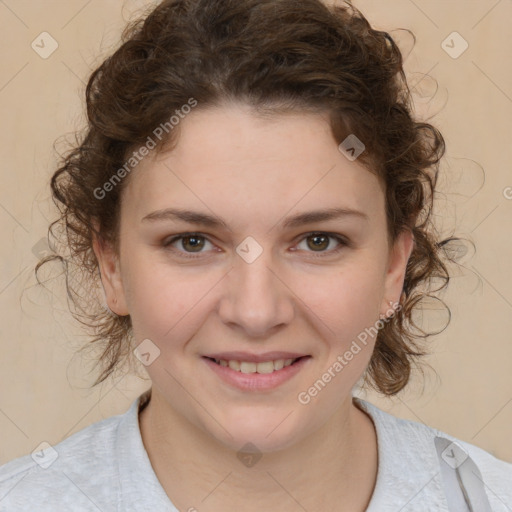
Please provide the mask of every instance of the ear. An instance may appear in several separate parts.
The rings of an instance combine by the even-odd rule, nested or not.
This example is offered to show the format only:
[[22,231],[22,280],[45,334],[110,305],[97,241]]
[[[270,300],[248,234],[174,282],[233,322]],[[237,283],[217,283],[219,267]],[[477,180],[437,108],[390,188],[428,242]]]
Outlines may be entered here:
[[385,279],[384,295],[382,300],[381,309],[381,313],[382,317],[386,317],[390,316],[390,311],[395,308],[389,304],[390,300],[394,304],[399,304],[405,278],[407,263],[414,247],[415,240],[412,231],[408,229],[404,229],[398,236],[393,246],[390,250],[388,260],[388,264]]
[[[111,311],[120,316],[130,315],[126,303],[125,293],[120,270],[119,259],[113,247],[99,237],[93,231],[93,249],[99,265],[101,280],[105,294],[107,305]],[[96,228],[96,232],[100,231]]]

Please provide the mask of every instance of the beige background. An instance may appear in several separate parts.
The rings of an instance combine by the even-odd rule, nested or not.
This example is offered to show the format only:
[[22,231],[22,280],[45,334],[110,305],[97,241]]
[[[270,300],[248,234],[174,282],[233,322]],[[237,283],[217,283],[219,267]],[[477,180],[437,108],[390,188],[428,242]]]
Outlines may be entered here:
[[[379,29],[409,28],[417,35],[417,43],[405,64],[416,95],[418,113],[437,116],[432,120],[444,133],[448,149],[436,219],[446,234],[453,226],[456,233],[474,241],[478,251],[463,258],[465,269],[457,272],[443,297],[453,312],[450,326],[430,343],[435,354],[427,360],[435,371],[428,371],[424,381],[417,376],[408,390],[391,400],[369,394],[364,397],[396,415],[429,424],[512,462],[512,346],[510,334],[512,330],[512,240],[510,236],[512,213],[511,133],[512,105],[511,32],[512,2],[491,0],[358,0],[354,2]],[[119,376],[90,391],[87,387],[92,381],[91,364],[73,353],[86,339],[79,326],[69,319],[63,287],[54,287],[52,294],[35,285],[33,269],[42,250],[48,222],[55,217],[48,182],[57,162],[52,146],[57,138],[82,126],[84,81],[118,39],[121,28],[147,2],[102,0],[0,0],[0,39],[2,46],[2,65],[0,69],[1,145],[0,227],[2,232],[0,283],[0,349],[0,464],[33,450],[44,440],[52,444],[102,418],[124,412],[150,382],[131,376]],[[48,32],[58,43],[57,51],[44,60],[30,46],[41,32]],[[469,48],[456,59],[446,54],[441,43],[455,30],[469,43]],[[432,307],[424,313],[429,329],[443,324],[446,314]],[[407,54],[411,48],[410,36],[394,32]],[[447,39],[454,51],[461,48],[459,39]]]

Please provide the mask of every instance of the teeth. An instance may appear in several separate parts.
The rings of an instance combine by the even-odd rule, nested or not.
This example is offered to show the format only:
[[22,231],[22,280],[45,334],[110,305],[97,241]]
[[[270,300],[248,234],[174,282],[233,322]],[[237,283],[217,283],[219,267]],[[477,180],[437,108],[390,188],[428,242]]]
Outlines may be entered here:
[[238,371],[240,371],[240,362],[234,360],[230,360],[228,363],[228,366],[232,369]]
[[284,367],[291,365],[294,359],[287,359],[285,360],[281,359],[273,361],[267,361],[258,363],[232,360],[227,361],[215,359],[215,362],[221,365],[243,373],[258,373],[260,374],[271,373]]

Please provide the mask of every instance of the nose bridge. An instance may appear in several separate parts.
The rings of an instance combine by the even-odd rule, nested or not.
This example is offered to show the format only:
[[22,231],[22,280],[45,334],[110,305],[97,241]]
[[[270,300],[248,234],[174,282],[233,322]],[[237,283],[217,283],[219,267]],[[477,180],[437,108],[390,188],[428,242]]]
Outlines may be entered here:
[[[223,322],[236,324],[252,336],[261,336],[279,325],[289,322],[293,313],[293,307],[288,289],[278,277],[278,271],[274,268],[272,255],[270,250],[261,250],[259,255],[254,259],[254,246],[246,246],[242,243],[236,251],[243,255],[236,258],[228,277],[228,287],[219,311]],[[239,250],[249,247],[249,251],[245,253]]]

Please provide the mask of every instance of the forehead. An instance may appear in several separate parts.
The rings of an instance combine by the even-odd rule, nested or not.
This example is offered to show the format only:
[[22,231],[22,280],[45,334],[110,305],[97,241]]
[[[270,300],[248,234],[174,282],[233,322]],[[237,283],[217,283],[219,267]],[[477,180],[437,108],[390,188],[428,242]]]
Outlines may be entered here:
[[135,168],[124,193],[123,203],[125,212],[138,222],[149,211],[171,207],[194,207],[241,224],[247,217],[268,218],[269,223],[277,215],[284,215],[292,209],[298,212],[323,207],[346,207],[365,211],[370,217],[381,214],[384,206],[383,190],[377,177],[356,161],[350,161],[339,151],[326,115],[307,113],[282,114],[263,118],[256,115],[247,107],[232,106],[193,111],[180,122],[177,143],[171,151],[149,155]]

